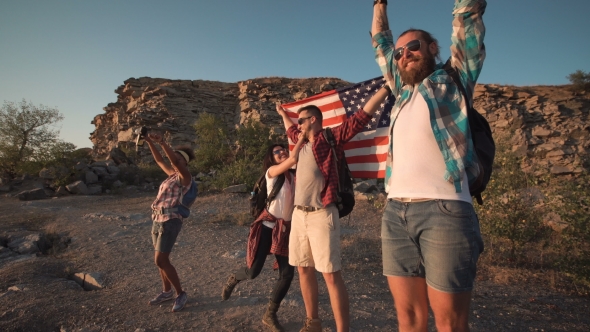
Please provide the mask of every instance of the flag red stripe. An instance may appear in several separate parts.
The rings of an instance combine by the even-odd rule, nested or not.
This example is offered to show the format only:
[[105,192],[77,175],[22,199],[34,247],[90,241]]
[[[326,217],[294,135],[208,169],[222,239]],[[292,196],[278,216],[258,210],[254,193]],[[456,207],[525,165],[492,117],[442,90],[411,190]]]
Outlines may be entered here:
[[352,156],[348,156],[347,155],[346,160],[348,164],[363,163],[374,162],[376,163],[381,162],[385,162],[387,157],[387,153],[382,153],[384,154],[372,154],[368,155]]
[[352,140],[348,142],[344,145],[345,150],[357,148],[363,148],[375,146],[380,145],[387,145],[389,142],[389,138],[386,136],[375,136],[375,137],[367,139],[361,140]]
[[352,172],[353,177],[358,178],[370,178],[374,179],[379,178],[385,178],[385,170],[381,170],[377,171],[358,171]]

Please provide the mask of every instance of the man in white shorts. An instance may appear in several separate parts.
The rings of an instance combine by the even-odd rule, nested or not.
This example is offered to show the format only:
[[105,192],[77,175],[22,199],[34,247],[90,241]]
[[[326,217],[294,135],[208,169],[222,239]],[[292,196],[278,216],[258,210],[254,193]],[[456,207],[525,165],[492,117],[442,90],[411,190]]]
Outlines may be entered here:
[[[311,105],[305,106],[298,110],[298,125],[293,124],[290,118],[278,104],[277,111],[282,117],[289,138],[296,143],[301,132],[306,142],[301,147],[296,174],[294,207],[291,232],[289,240],[289,264],[297,267],[300,278],[301,291],[305,305],[307,318],[301,331],[322,331],[321,322],[318,316],[318,284],[314,270],[321,272],[326,282],[337,328],[338,331],[349,331],[349,305],[348,294],[341,273],[340,226],[337,205],[338,179],[335,163],[330,144],[323,135],[322,112],[318,107]],[[387,88],[382,88],[368,101],[363,109],[358,111],[339,126],[331,128],[335,143],[335,150],[339,160],[343,160],[344,156],[343,146],[366,126],[379,106],[389,94]]]

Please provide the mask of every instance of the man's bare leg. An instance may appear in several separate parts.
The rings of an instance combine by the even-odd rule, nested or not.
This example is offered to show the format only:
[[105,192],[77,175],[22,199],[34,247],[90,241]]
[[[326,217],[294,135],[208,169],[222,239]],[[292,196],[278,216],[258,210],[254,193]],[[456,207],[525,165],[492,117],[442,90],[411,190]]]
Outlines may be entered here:
[[304,302],[306,311],[307,318],[318,319],[318,284],[317,279],[315,273],[315,267],[298,267],[298,271],[299,275],[301,291]]
[[427,331],[428,308],[428,299],[427,286],[424,278],[414,277],[400,277],[388,276],[387,278],[390,290],[393,297],[397,315],[400,332],[405,332],[409,331],[416,332],[423,332]]
[[347,290],[342,277],[341,271],[330,273],[323,273],[323,276],[326,282],[332,308],[338,332],[345,332],[349,331],[349,324],[350,320],[349,315],[349,299]]
[[434,314],[437,330],[441,332],[451,331],[464,332],[469,331],[468,321],[471,298],[471,292],[453,293],[455,294],[440,292],[428,286],[428,297]]

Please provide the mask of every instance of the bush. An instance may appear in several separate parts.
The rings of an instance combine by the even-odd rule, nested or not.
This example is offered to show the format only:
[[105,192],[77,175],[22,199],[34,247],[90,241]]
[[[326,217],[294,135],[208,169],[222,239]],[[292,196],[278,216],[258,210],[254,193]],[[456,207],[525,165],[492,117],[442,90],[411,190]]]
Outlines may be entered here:
[[[590,286],[590,178],[587,174],[564,181],[563,176],[546,176],[541,179],[535,179],[529,174],[523,172],[520,166],[521,159],[517,157],[508,150],[508,144],[501,140],[498,145],[492,178],[484,195],[484,205],[475,207],[480,219],[482,234],[486,243],[485,259],[497,264],[547,268],[567,273]],[[561,222],[552,228],[546,221],[548,215],[557,215]]]
[[195,152],[196,157],[194,167],[198,170],[207,172],[211,170],[215,171],[215,177],[211,184],[213,189],[222,189],[230,185],[245,184],[252,187],[262,172],[262,162],[268,146],[278,141],[278,135],[274,134],[270,128],[256,121],[250,121],[239,127],[231,134],[227,131],[219,118],[209,114],[202,114],[195,125],[198,146]]
[[500,140],[497,147],[497,155],[494,162],[492,177],[484,194],[484,206],[475,205],[481,220],[481,227],[488,243],[488,249],[492,250],[491,257],[498,259],[506,258],[510,261],[517,262],[528,261],[527,254],[530,244],[543,244],[549,237],[551,229],[543,224],[543,209],[536,206],[533,187],[534,183],[532,177],[521,170],[520,159],[508,151],[508,145]]
[[590,73],[587,73],[581,70],[577,70],[577,71],[567,76],[567,78],[570,82],[572,85],[572,90],[579,92],[582,91],[586,91],[590,90]]

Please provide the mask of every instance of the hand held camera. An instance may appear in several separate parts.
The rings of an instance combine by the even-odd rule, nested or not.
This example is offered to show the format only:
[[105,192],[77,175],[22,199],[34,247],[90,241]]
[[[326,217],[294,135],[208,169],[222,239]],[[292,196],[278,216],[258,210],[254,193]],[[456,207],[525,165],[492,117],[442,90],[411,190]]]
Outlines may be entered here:
[[143,145],[145,140],[144,139],[148,132],[148,131],[147,127],[143,127],[143,126],[136,130],[137,137],[136,140],[136,150],[141,146]]

